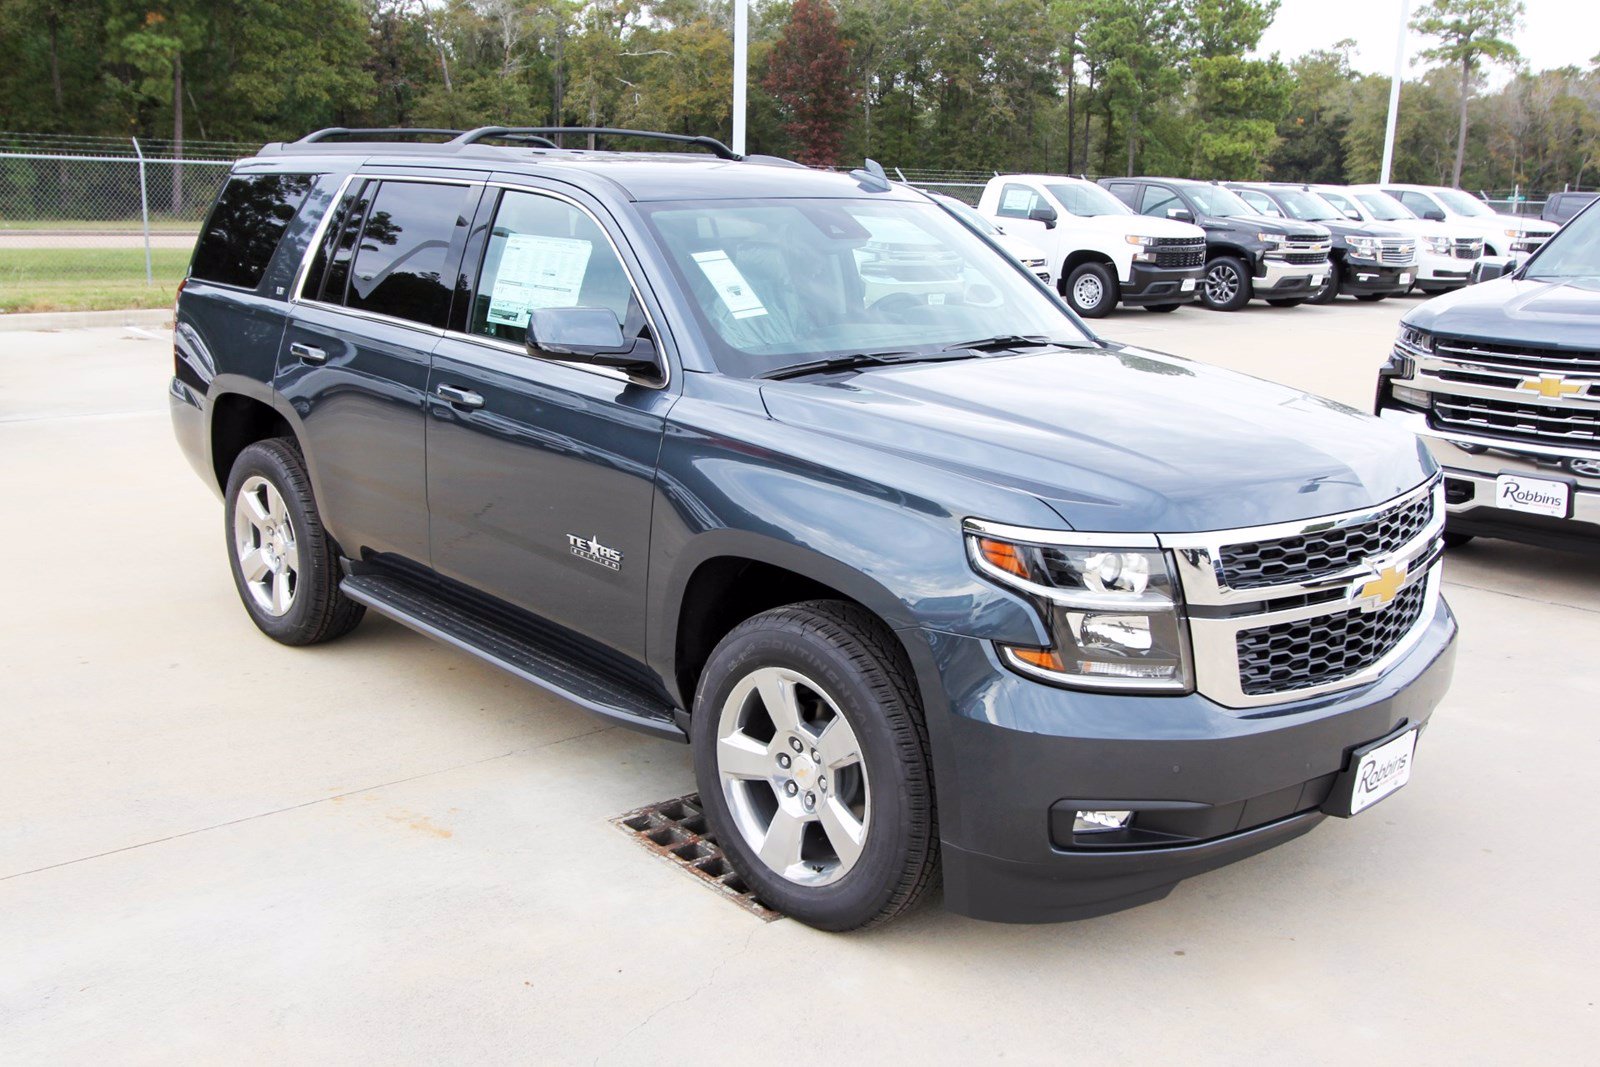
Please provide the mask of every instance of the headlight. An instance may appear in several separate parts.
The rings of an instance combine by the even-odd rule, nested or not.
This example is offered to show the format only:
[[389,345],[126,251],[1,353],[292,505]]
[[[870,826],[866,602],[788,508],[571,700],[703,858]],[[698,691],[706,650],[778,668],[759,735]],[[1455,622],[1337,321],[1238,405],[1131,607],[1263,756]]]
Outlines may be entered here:
[[968,522],[966,536],[970,561],[979,573],[1028,597],[1040,614],[1052,639],[1049,648],[997,646],[1006,665],[1032,677],[1073,688],[1188,692],[1193,687],[1188,635],[1177,584],[1167,553],[1155,547],[1054,543],[1061,535]]
[[1428,332],[1406,324],[1402,324],[1399,330],[1398,339],[1399,343],[1410,348],[1423,353],[1431,353],[1433,349],[1433,336]]
[[1452,239],[1447,237],[1423,237],[1422,240],[1428,251],[1437,254],[1449,254],[1452,250]]
[[1129,234],[1125,236],[1126,242],[1133,245],[1146,246],[1155,244],[1157,239],[1150,236]]
[[1377,253],[1377,239],[1372,237],[1349,237],[1348,242],[1351,253],[1357,256],[1368,258],[1375,258]]
[[1524,231],[1512,228],[1508,228],[1503,231],[1505,236],[1514,239],[1519,238],[1523,238],[1527,236]]
[[1257,234],[1257,239],[1259,242],[1271,245],[1280,245],[1286,242],[1286,236],[1282,234],[1262,232]]

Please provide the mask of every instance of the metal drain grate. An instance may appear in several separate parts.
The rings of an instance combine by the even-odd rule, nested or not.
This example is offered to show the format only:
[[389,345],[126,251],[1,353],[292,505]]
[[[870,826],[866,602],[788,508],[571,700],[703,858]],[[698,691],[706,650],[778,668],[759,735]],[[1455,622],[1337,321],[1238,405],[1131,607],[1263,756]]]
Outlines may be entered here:
[[611,821],[654,853],[677,864],[732,901],[767,922],[782,918],[781,914],[763,904],[728,862],[709,830],[697,794],[690,795],[636,809],[615,818]]

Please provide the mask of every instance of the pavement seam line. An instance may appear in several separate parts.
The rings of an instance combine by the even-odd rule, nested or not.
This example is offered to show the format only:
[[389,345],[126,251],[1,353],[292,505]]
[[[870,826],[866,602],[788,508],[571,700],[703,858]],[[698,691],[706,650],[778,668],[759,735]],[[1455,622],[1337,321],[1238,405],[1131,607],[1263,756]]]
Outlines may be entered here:
[[1,882],[126,852],[321,804],[431,777],[529,752],[538,751],[619,728],[615,726],[600,726],[595,729],[540,745],[529,746],[391,781],[370,785],[280,808],[241,817],[178,833],[28,870],[0,876]]
[[1447,587],[1452,586],[1495,595],[1500,595],[1526,602],[1548,606],[1566,608],[1593,614],[1600,613],[1600,609],[1561,601],[1547,600],[1516,593],[1505,590],[1475,585],[1462,581],[1447,579],[1444,583]]

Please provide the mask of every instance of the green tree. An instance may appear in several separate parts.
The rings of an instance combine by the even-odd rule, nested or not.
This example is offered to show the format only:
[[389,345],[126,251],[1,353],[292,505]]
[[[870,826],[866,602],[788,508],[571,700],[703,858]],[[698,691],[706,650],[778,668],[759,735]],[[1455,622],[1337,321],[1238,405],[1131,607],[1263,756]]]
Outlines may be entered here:
[[1341,40],[1329,50],[1317,50],[1295,59],[1289,67],[1290,90],[1287,111],[1278,128],[1279,141],[1269,160],[1269,171],[1276,177],[1297,181],[1339,183],[1345,179],[1344,136],[1349,127],[1357,79],[1349,64],[1349,53],[1355,48],[1354,40]]
[[[1162,0],[1092,0],[1086,11],[1087,20],[1084,38],[1086,55],[1101,65],[1102,94],[1107,122],[1107,150],[1112,120],[1120,125],[1126,158],[1126,174],[1134,175],[1142,127],[1175,98],[1184,82],[1185,36],[1185,12],[1182,6]],[[1109,171],[1109,152],[1102,155],[1102,167]]]
[[1247,60],[1235,55],[1222,55],[1195,60],[1194,97],[1200,119],[1195,135],[1192,171],[1196,176],[1215,176],[1253,181],[1263,175],[1269,156],[1278,141],[1277,126],[1288,110],[1291,85],[1288,70],[1278,61]]
[[1468,122],[1468,105],[1471,94],[1473,76],[1483,62],[1515,64],[1520,61],[1520,53],[1508,37],[1518,26],[1525,9],[1522,0],[1432,0],[1412,20],[1411,27],[1422,34],[1438,39],[1440,43],[1422,53],[1422,57],[1460,67],[1459,120],[1451,184],[1459,187],[1465,157]]

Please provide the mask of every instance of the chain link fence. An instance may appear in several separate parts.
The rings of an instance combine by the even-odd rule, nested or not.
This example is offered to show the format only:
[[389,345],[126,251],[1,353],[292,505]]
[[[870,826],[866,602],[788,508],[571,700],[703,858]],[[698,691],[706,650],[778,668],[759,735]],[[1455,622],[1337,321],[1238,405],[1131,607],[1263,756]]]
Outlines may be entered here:
[[181,146],[169,142],[0,133],[0,313],[167,306],[188,262],[202,220],[235,159],[252,153],[256,146],[189,142]]

